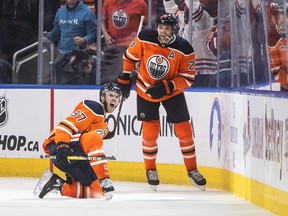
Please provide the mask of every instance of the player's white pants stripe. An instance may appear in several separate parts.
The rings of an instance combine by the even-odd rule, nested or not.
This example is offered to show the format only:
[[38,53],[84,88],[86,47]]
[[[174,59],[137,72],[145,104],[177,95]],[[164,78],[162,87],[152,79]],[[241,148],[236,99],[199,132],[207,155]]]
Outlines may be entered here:
[[80,198],[80,194],[81,186],[80,182],[77,182],[77,191],[76,198]]
[[156,159],[156,156],[143,156],[143,158],[148,160],[152,160]]
[[107,163],[107,160],[102,160],[98,161],[95,161],[89,164],[92,166],[101,164],[106,163]]
[[181,147],[181,150],[186,150],[193,149],[195,146],[195,144],[192,145],[184,147]]
[[99,149],[99,150],[92,151],[87,154],[89,156],[96,156],[100,154],[103,155],[104,154],[104,150],[103,149]]
[[187,159],[192,158],[193,158],[197,155],[195,154],[188,156],[184,156],[183,154],[183,158]]
[[87,188],[87,198],[91,198],[91,192],[90,187],[84,187]]
[[158,149],[158,146],[151,147],[143,146],[142,145],[142,149],[145,150],[154,150]]

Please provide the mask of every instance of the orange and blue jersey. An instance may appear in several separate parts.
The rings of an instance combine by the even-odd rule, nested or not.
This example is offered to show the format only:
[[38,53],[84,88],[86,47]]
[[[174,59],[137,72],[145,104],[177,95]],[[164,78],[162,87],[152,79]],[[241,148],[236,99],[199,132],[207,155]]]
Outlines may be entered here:
[[71,114],[60,122],[57,126],[51,133],[48,138],[44,140],[43,147],[45,153],[50,154],[46,146],[53,141],[56,143],[63,142],[70,143],[74,141],[78,141],[82,133],[92,131],[96,131],[103,138],[109,133],[107,121],[106,123],[105,120],[104,110],[101,104],[95,101],[89,100],[84,100],[79,103]]
[[[135,90],[139,96],[149,101],[156,102],[166,100],[179,94],[184,92],[184,88],[189,88],[194,82],[196,70],[195,61],[195,54],[193,49],[189,42],[179,36],[175,36],[175,40],[165,47],[162,47],[158,39],[158,32],[153,29],[143,29],[129,46],[123,57],[123,72],[128,74],[132,72],[136,63],[139,62],[139,69],[136,81]],[[145,93],[148,87],[162,80],[172,80],[174,84],[175,88],[171,95],[166,95],[159,99],[152,99],[149,95]]]

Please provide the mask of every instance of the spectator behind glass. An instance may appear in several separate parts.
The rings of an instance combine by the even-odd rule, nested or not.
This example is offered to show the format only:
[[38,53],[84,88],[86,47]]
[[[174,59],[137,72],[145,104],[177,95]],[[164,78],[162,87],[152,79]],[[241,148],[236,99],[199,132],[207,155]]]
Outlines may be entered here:
[[83,0],[83,1],[87,6],[88,8],[92,10],[95,14],[96,16],[96,4],[94,0]]
[[6,83],[12,83],[12,61],[14,53],[36,42],[37,40],[38,18],[38,0],[21,0],[17,1],[7,0],[0,0],[0,59],[1,57],[0,66],[0,76],[1,82]]
[[148,17],[148,9],[147,5],[144,0],[105,0],[102,9],[102,29],[106,45],[103,50],[104,54],[101,64],[101,83],[103,83],[116,80],[117,76],[123,71],[123,64],[122,57],[126,50],[128,46],[136,36],[141,18],[142,15],[145,15],[145,19],[144,23],[147,23]]
[[[249,53],[249,40],[246,33],[247,29],[244,28],[246,23],[244,22],[248,22],[245,16],[246,4],[244,0],[238,0],[230,1],[226,0],[226,1],[221,2],[221,7],[219,10],[215,10],[221,13],[217,14],[218,18],[217,25],[217,29],[212,31],[207,42],[207,47],[211,52],[218,56],[219,63],[219,67],[216,75],[216,79],[220,81],[216,86],[225,88],[245,86],[248,84],[248,73],[250,69],[251,60],[250,62],[251,57]],[[200,1],[206,11],[209,5],[209,1]],[[235,8],[236,14],[235,21],[231,13],[233,8]],[[237,38],[237,40],[231,40],[231,38]],[[204,2],[206,2],[205,6]]]
[[157,26],[156,21],[157,17],[159,14],[163,14],[165,11],[164,5],[163,4],[163,0],[145,0],[146,4],[149,5],[149,1],[151,1],[152,9],[151,22],[151,26],[152,28],[156,28]]
[[[216,67],[216,56],[207,49],[206,42],[208,39],[209,35],[212,30],[214,26],[214,20],[217,20],[217,16],[212,18],[207,11],[203,10],[202,6],[198,0],[194,0],[191,7],[189,5],[189,0],[176,1],[172,0],[163,0],[164,7],[167,13],[172,13],[177,20],[177,32],[178,36],[182,37],[189,41],[191,36],[191,44],[195,52],[196,60],[195,58],[196,66],[196,70],[195,81],[191,87],[215,87],[216,85],[215,79]],[[192,17],[193,21],[189,21],[189,8],[194,8],[193,9]],[[189,23],[192,23],[191,28],[191,34],[189,34]],[[217,2],[214,1],[212,5],[217,8]]]
[[[58,9],[54,21],[54,28],[49,32],[43,32],[43,36],[46,37],[57,45],[57,49],[58,53],[53,65],[53,73],[54,79],[51,84],[95,84],[95,70],[92,69],[92,64],[91,59],[84,50],[86,46],[95,40],[97,23],[95,14],[80,0],[67,0],[66,4]],[[83,66],[79,71],[79,65]],[[84,63],[80,62],[85,59]]]
[[[86,4],[88,8],[90,8],[96,15],[96,12],[97,0],[96,1],[95,3],[95,0],[82,0],[84,4],[85,3]],[[66,0],[60,0],[62,6],[64,6],[66,2]],[[101,0],[103,1],[105,0]]]
[[270,3],[269,7],[269,22],[270,22],[268,46],[269,50],[270,62],[270,66],[272,75],[276,82],[280,83],[281,91],[288,91],[288,65],[287,44],[287,40],[286,36],[287,32],[287,23],[288,25],[287,11],[286,12],[286,18],[285,15],[284,10],[287,10],[288,7],[284,7],[283,1],[275,0]]

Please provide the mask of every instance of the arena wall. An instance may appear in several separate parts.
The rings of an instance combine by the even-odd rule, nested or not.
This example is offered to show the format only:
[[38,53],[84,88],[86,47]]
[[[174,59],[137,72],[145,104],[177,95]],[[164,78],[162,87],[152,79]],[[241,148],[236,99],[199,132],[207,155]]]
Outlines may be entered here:
[[[185,92],[190,112],[196,146],[197,158],[199,169],[207,179],[207,188],[216,188],[230,192],[278,215],[288,215],[288,100],[287,96],[264,91],[209,91],[190,89]],[[51,129],[62,119],[71,113],[73,109],[79,101],[86,99],[99,100],[99,91],[98,87],[86,89],[61,87],[53,89],[42,87],[5,87],[1,86],[0,94],[0,177],[40,177],[46,168],[54,169],[49,160],[39,159],[40,155],[44,153],[41,147],[43,139],[48,135]],[[104,142],[106,156],[115,155],[118,160],[108,162],[112,180],[145,182],[145,175],[141,145],[141,123],[136,120],[136,95],[133,90],[129,99],[124,103],[119,124],[114,139]],[[166,113],[161,107],[161,133],[158,141],[159,147],[157,161],[161,183],[190,185],[183,163],[177,138],[174,133],[172,125],[166,122]],[[116,113],[108,117],[110,128],[114,128]]]

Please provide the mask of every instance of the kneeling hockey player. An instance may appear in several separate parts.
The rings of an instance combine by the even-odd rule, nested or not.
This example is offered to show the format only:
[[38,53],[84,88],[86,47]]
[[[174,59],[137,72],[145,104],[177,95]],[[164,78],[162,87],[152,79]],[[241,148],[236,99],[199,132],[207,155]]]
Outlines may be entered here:
[[46,154],[52,155],[56,155],[56,159],[52,160],[56,167],[65,173],[67,180],[63,179],[56,174],[52,174],[49,170],[45,172],[37,185],[33,194],[42,198],[48,193],[53,190],[60,191],[61,195],[64,196],[79,198],[96,198],[105,196],[106,200],[111,199],[114,188],[110,179],[107,164],[107,160],[67,160],[67,156],[80,156],[97,157],[106,156],[102,148],[103,144],[103,139],[107,138],[111,138],[115,135],[109,132],[107,123],[105,121],[105,117],[107,113],[112,113],[118,105],[121,99],[122,93],[117,83],[107,83],[100,89],[100,103],[90,100],[81,101],[70,115],[60,122],[43,143],[43,148]]

